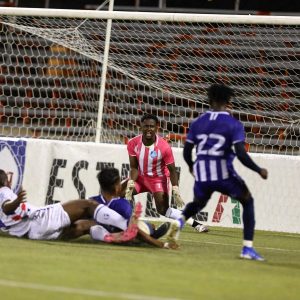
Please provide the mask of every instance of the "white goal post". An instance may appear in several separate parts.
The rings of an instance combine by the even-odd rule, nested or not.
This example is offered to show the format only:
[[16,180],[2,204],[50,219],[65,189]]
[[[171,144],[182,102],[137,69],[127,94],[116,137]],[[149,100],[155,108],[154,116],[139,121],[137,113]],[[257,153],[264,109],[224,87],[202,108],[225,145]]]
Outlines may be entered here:
[[[138,133],[139,119],[144,112],[153,113],[159,117],[161,134],[169,137],[173,145],[182,145],[190,123],[197,115],[207,108],[206,89],[211,83],[221,81],[233,87],[236,93],[232,106],[232,112],[245,126],[250,152],[300,155],[300,49],[299,45],[300,17],[262,16],[121,12],[12,8],[0,8],[0,34],[1,40],[0,71],[0,136],[17,137],[34,137],[75,141],[92,141],[112,143],[126,143],[127,139]],[[105,82],[101,87],[101,73],[106,58],[108,62]],[[110,37],[107,41],[107,20],[111,20]],[[104,97],[103,105],[99,106],[99,96],[102,90]],[[109,51],[104,51],[109,45]]]

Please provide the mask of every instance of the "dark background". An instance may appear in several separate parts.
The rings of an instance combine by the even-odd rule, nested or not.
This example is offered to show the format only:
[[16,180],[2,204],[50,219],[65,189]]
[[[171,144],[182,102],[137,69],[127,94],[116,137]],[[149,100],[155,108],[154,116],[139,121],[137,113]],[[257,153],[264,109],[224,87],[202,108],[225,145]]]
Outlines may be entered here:
[[[239,10],[258,11],[283,12],[288,12],[295,13],[300,12],[300,0],[240,0]],[[235,0],[166,0],[166,6],[169,10],[173,8],[198,9],[207,9],[230,10],[234,10],[235,4]],[[82,9],[86,7],[86,5],[93,5],[97,6],[102,4],[104,0],[50,0],[50,8]],[[45,7],[45,0],[18,0],[18,7]],[[153,7],[158,8],[159,0],[140,0],[140,8]],[[135,3],[135,0],[115,0],[115,6],[129,6],[134,7]],[[10,1],[1,1],[2,4]]]

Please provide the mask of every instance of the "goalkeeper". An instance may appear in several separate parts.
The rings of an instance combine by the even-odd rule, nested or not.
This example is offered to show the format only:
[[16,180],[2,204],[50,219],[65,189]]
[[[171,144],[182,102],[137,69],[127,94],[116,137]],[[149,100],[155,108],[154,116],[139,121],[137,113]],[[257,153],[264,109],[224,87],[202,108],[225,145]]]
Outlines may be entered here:
[[[158,213],[172,219],[177,219],[181,214],[181,210],[169,207],[169,180],[171,181],[172,187],[172,193],[176,206],[181,207],[185,205],[180,195],[178,185],[178,177],[176,171],[172,150],[168,143],[161,137],[157,135],[159,119],[154,115],[146,114],[141,118],[141,126],[142,134],[130,139],[127,146],[129,156],[130,168],[130,177],[127,183],[125,195],[125,199],[132,200],[133,195],[145,192],[149,192],[153,195]],[[187,222],[199,232],[207,232],[209,228],[191,218]]]

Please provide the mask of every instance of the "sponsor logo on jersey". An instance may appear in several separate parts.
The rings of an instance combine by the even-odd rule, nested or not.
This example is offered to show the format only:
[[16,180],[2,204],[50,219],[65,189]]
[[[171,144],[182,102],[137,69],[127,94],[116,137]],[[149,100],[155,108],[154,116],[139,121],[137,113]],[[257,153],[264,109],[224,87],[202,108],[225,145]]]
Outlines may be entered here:
[[154,159],[155,158],[159,155],[158,154],[155,150],[152,150],[150,153],[150,157]]

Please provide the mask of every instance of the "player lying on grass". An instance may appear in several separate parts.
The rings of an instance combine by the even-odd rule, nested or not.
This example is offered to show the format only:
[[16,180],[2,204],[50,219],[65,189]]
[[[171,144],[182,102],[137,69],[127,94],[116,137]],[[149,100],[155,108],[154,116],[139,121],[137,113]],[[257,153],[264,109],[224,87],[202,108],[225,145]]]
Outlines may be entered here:
[[[125,197],[130,201],[134,195],[145,192],[149,192],[153,195],[158,213],[172,219],[176,219],[181,215],[181,211],[169,206],[169,183],[171,180],[172,188],[172,192],[176,205],[179,207],[185,205],[180,195],[178,187],[178,179],[172,150],[168,142],[157,134],[159,121],[155,115],[145,114],[141,120],[141,126],[142,134],[135,137],[129,140],[127,147],[130,165],[130,178],[127,183]],[[191,218],[186,222],[199,232],[207,232],[209,228]]]
[[[242,251],[240,255],[241,258],[257,260],[265,260],[253,249],[253,241],[255,224],[254,209],[254,200],[248,188],[245,183],[238,175],[234,169],[233,164],[233,160],[236,155],[242,164],[260,175],[263,179],[267,179],[268,173],[266,169],[261,168],[255,164],[245,150],[244,144],[245,140],[245,132],[242,123],[231,116],[226,110],[228,104],[233,93],[230,88],[222,84],[212,84],[208,90],[208,99],[210,104],[211,110],[203,114],[194,121],[191,126],[185,144],[183,154],[190,171],[195,178],[194,191],[194,201],[187,204],[180,218],[175,223],[169,239],[178,239],[180,230],[183,226],[186,220],[200,211],[205,207],[213,192],[216,191],[234,198],[238,200],[243,207],[244,238]],[[196,159],[193,163],[192,156],[192,150],[196,145]],[[235,153],[231,150],[234,146]]]
[[[119,197],[121,190],[121,184],[120,175],[118,169],[112,168],[107,168],[98,173],[97,178],[100,186],[101,194],[90,198],[98,203],[107,207],[113,210],[123,217],[124,219],[129,221],[133,212],[132,206],[125,198]],[[64,238],[75,238],[89,233],[94,240],[103,241],[107,241],[106,236],[110,236],[111,233],[116,233],[120,232],[120,227],[116,226],[116,224],[108,224],[93,220],[77,220],[70,228],[70,230],[65,233]],[[138,219],[138,228],[137,239],[144,241],[152,245],[162,248],[169,248],[168,244],[157,240],[161,237],[166,234],[171,224],[167,222],[156,228],[152,224]]]
[[135,210],[130,219],[123,217],[115,211],[109,208],[107,205],[101,204],[94,200],[74,200],[62,204],[58,203],[41,207],[36,207],[25,201],[26,196],[26,192],[21,190],[17,195],[10,189],[7,175],[4,170],[0,170],[0,229],[10,235],[18,237],[24,237],[37,240],[46,240],[57,239],[72,232],[80,231],[80,228],[77,228],[77,221],[84,219],[93,219],[98,223],[117,226],[122,232],[114,233],[107,233],[103,235],[103,240],[109,242],[126,242],[135,238],[138,231],[137,223],[141,212],[141,207],[140,203],[136,206]]

